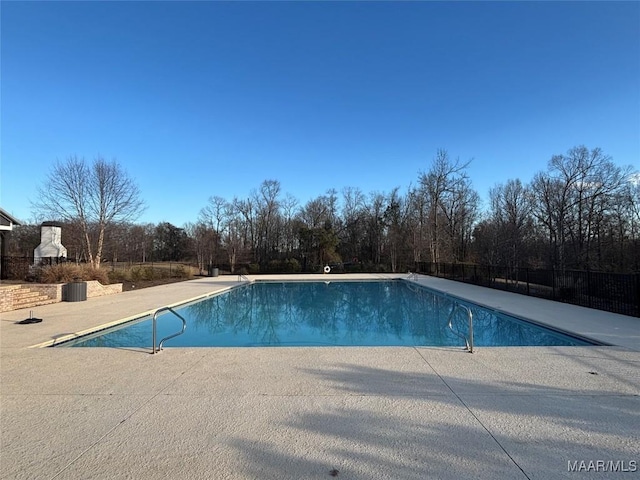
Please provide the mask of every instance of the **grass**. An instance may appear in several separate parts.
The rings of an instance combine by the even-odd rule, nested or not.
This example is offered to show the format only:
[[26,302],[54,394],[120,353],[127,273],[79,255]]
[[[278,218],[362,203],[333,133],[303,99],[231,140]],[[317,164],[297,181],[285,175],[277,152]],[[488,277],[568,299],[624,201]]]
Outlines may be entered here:
[[172,263],[160,263],[135,265],[123,264],[115,264],[103,267],[109,271],[109,278],[111,283],[123,283],[123,291],[134,290],[192,279],[194,276],[194,267],[182,264]]
[[102,267],[108,271],[109,278],[112,283],[151,281],[169,279],[181,279],[185,280],[193,278],[193,268],[188,265],[172,263],[156,264],[150,265],[146,264],[129,266],[130,265],[115,265]]

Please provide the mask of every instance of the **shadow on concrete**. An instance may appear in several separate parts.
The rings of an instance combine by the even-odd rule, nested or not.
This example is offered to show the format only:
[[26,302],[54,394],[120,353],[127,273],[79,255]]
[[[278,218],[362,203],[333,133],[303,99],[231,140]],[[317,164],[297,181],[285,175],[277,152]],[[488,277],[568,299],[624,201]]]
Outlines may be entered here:
[[577,393],[570,388],[540,386],[525,382],[496,382],[466,381],[467,390],[482,392],[476,395],[466,394],[463,399],[454,395],[416,396],[415,382],[425,382],[425,376],[357,365],[340,364],[340,369],[328,371],[305,369],[303,374],[316,376],[348,394],[344,402],[330,411],[315,412],[305,411],[291,421],[273,425],[274,436],[256,442],[235,438],[231,444],[243,457],[244,475],[251,478],[326,478],[332,469],[338,469],[340,478],[361,479],[369,478],[412,479],[435,478],[564,478],[568,473],[568,462],[586,460],[637,461],[637,446],[640,442],[640,397],[603,390],[593,394]]

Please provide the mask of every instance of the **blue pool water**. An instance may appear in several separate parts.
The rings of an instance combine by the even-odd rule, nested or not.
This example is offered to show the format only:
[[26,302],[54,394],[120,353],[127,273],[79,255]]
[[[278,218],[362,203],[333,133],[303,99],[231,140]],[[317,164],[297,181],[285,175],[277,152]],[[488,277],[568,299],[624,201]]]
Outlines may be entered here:
[[[164,347],[316,346],[463,346],[465,342],[447,326],[455,299],[401,280],[392,281],[346,282],[256,282],[200,301],[175,308],[187,321],[187,328],[184,334],[166,342]],[[532,346],[547,345],[560,346],[589,344],[575,338],[465,302],[472,310],[474,318],[474,337],[476,346]],[[152,326],[150,316],[63,345],[78,347],[151,347]],[[158,316],[158,340],[179,330],[181,321],[169,312]],[[453,327],[461,333],[467,333],[467,315],[459,308],[453,318]]]

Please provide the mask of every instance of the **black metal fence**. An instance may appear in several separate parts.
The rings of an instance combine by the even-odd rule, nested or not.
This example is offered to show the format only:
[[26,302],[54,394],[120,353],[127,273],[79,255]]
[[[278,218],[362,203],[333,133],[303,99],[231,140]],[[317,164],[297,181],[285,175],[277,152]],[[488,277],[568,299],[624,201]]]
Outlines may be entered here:
[[640,274],[620,274],[600,272],[567,270],[516,268],[479,265],[444,263],[419,263],[414,266],[416,272],[497,289],[529,295],[632,316],[640,317]]

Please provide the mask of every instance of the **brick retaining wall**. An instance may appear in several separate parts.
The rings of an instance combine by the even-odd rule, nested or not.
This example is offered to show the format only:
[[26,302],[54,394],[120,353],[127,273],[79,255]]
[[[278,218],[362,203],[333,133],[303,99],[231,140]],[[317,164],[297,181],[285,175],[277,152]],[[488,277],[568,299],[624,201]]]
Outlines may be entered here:
[[90,298],[118,293],[121,293],[123,288],[123,283],[115,284],[103,285],[97,281],[87,281],[87,297]]
[[13,310],[13,295],[15,290],[18,290],[22,287],[19,285],[11,285],[9,286],[4,286],[0,287],[0,312],[4,312]]
[[[34,292],[38,292],[49,297],[53,301],[62,302],[62,288],[64,284],[21,284],[19,285],[14,285],[0,286],[0,312],[5,312],[14,310],[14,292],[23,288]],[[87,281],[87,298],[91,298],[121,293],[123,288],[123,284],[115,284],[103,285],[97,281]]]

